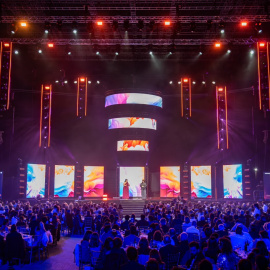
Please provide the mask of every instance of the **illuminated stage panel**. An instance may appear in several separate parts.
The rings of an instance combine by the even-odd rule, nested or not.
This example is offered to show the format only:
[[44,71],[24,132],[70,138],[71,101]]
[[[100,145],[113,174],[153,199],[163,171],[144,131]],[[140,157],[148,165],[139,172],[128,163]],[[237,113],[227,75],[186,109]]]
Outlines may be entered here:
[[27,181],[26,194],[26,198],[36,198],[39,194],[42,198],[45,197],[45,179],[46,169],[46,165],[38,164],[28,164],[27,167]]
[[54,192],[54,197],[74,197],[74,175],[75,177],[74,170],[74,166],[59,165],[55,165],[55,173]]
[[84,197],[101,197],[103,196],[104,188],[104,167],[102,166],[84,166]]
[[120,94],[115,94],[107,96],[105,100],[105,107],[112,106],[110,105],[127,104],[136,104],[151,105],[156,106],[162,108],[162,98],[159,96],[150,94],[136,93],[118,93]]
[[121,141],[117,141],[117,151],[149,151],[149,141],[137,140],[125,140]]
[[224,194],[224,198],[233,198],[242,199],[243,197],[242,177],[242,166],[241,164],[237,164],[235,165],[223,165],[223,174]]
[[174,166],[170,167],[160,167],[160,197],[178,197],[180,194],[180,166]]
[[126,117],[121,118],[115,118],[109,119],[108,126],[109,129],[126,128],[141,128],[152,129],[156,130],[156,122],[158,122],[154,119],[147,118],[131,117]]
[[191,197],[194,198],[212,198],[211,178],[211,166],[191,166]]
[[143,167],[120,167],[120,197],[124,196],[123,195],[123,184],[126,178],[127,179],[130,185],[129,188],[129,197],[141,197],[141,190],[140,185],[142,181],[142,179],[145,179],[145,168]]

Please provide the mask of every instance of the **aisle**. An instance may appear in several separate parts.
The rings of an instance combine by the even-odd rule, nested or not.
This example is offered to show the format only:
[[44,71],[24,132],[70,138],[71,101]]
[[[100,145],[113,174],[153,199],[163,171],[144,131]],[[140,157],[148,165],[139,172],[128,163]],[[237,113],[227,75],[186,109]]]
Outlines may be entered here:
[[[14,268],[17,270],[21,269],[22,270],[53,270],[57,269],[62,270],[75,270],[79,268],[75,265],[74,261],[74,257],[73,252],[76,245],[82,238],[82,236],[78,237],[61,237],[61,239],[57,246],[50,249],[49,259],[38,262],[32,263],[31,265],[27,264],[22,266],[15,266]],[[0,266],[1,270],[7,270],[8,266],[6,265],[4,266]]]

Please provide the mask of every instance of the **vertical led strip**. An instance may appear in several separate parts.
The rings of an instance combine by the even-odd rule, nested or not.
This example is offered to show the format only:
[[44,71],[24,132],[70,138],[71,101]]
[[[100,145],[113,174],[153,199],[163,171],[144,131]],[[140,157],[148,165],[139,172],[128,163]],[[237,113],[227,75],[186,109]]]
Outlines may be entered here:
[[10,42],[10,53],[9,51],[10,56],[9,59],[10,57],[9,62],[10,62],[9,65],[9,71],[8,86],[8,90],[7,105],[7,110],[9,109],[10,103],[10,93],[11,77],[11,72],[12,56],[12,42]]
[[191,113],[192,109],[191,106],[191,78],[189,78],[189,108],[190,116],[191,118]]
[[270,67],[269,52],[269,42],[267,42],[267,59],[268,75],[268,92],[269,90],[268,95],[268,102],[269,100],[268,108],[270,111]]
[[219,133],[219,113],[218,98],[218,88],[216,85],[216,110],[217,126],[217,137],[218,145],[218,149],[220,148]]
[[257,58],[258,64],[258,79],[259,95],[259,106],[260,110],[262,109],[261,94],[261,86],[260,71],[260,56],[259,49],[260,45],[259,47],[259,42],[257,42],[257,56],[258,60]]
[[42,127],[43,111],[43,84],[41,87],[41,98],[40,113],[40,132],[39,143],[39,147],[41,147],[42,135]]
[[181,78],[181,116],[183,117],[184,110],[183,107],[183,78]]
[[192,114],[191,109],[192,104],[191,103],[191,78],[181,78],[181,115],[183,118],[184,114],[184,87],[184,83],[188,83],[188,89],[189,105],[189,116],[190,118]]
[[228,120],[227,105],[227,89],[225,85],[225,106],[226,122],[226,139],[227,149],[229,148],[228,133]]
[[77,108],[76,115],[79,116],[79,109],[80,93],[80,87],[82,87],[83,85],[85,93],[84,94],[84,116],[88,115],[87,114],[87,77],[78,77],[77,86]]

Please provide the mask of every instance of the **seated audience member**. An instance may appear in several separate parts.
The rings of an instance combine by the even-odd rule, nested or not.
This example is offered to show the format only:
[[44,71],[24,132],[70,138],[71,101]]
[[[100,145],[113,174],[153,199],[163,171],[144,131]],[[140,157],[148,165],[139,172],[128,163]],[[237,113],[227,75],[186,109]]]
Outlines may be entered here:
[[198,269],[198,264],[205,258],[201,251],[200,252],[199,243],[194,241],[189,244],[191,257],[188,260],[186,264],[187,267],[192,270]]
[[168,259],[168,255],[171,254],[176,254],[178,253],[178,249],[174,246],[171,243],[171,239],[169,235],[165,235],[163,238],[163,241],[165,246],[161,247],[159,251],[160,253],[160,257],[161,255],[162,261],[164,261],[166,263]]
[[200,261],[198,265],[198,270],[213,270],[213,268],[212,264],[209,260],[205,259],[204,259]]
[[121,227],[121,230],[128,230],[129,228],[129,224],[130,220],[129,222],[130,216],[128,215],[125,216],[125,221],[122,223],[120,227]]
[[221,251],[221,252],[218,256],[217,263],[217,267],[225,270],[235,270],[238,263],[239,259],[235,253],[233,251],[232,245],[230,240],[228,238],[224,237],[223,237],[219,239],[219,247]]
[[151,249],[149,248],[149,244],[148,240],[144,237],[142,237],[139,242],[139,246],[137,250],[138,250],[138,255],[149,255]]
[[11,231],[6,237],[5,253],[6,255],[7,260],[10,261],[14,258],[23,259],[25,255],[25,248],[24,241],[21,234],[17,232],[16,224],[11,226]]
[[24,217],[22,216],[20,216],[19,220],[16,225],[18,229],[19,226],[20,227],[26,227],[26,222],[24,221]]
[[216,238],[213,236],[211,236],[208,241],[207,246],[207,247],[203,249],[203,253],[206,258],[211,260],[211,262],[215,264],[217,261],[218,254],[220,253],[218,246],[218,243],[217,238]]
[[137,227],[148,227],[149,225],[149,223],[146,219],[145,221],[145,215],[143,214],[142,213],[141,218],[136,224]]
[[150,258],[146,265],[146,268],[144,269],[149,270],[161,270],[161,269],[158,262],[156,262],[158,261],[152,258]]
[[106,255],[104,263],[104,269],[115,270],[119,270],[120,266],[128,262],[128,259],[126,253],[122,247],[122,241],[121,239],[116,237],[116,238],[113,239],[113,247],[108,255]]
[[169,225],[168,227],[167,222],[165,218],[161,218],[160,221],[160,225],[161,231],[163,234],[167,234],[169,230]]
[[[260,241],[261,240],[265,242],[267,249],[270,250],[270,242],[268,234],[266,231],[260,231]],[[255,242],[259,241],[259,238],[258,240]]]
[[150,252],[150,260],[151,258],[156,260],[157,261],[159,266],[159,270],[165,270],[165,264],[162,260],[159,252],[157,249],[152,249]]
[[130,228],[130,235],[128,235],[128,236],[124,238],[123,247],[131,246],[139,243],[140,238],[136,236],[137,231],[135,226],[133,225],[131,225]]
[[128,262],[122,265],[121,264],[120,270],[145,270],[144,266],[138,263],[137,260],[138,255],[137,251],[135,247],[128,247],[127,252],[127,254]]
[[171,224],[171,228],[173,228],[178,232],[176,233],[181,233],[182,231],[182,223],[183,223],[182,219],[182,215],[180,214],[178,214],[176,218],[173,219]]
[[255,259],[257,255],[253,252],[250,252],[247,257],[247,258],[251,263],[252,265],[252,269],[255,269]]
[[2,264],[4,263],[5,257],[5,243],[4,238],[1,234],[0,237],[0,260],[2,260]]
[[99,257],[97,261],[96,268],[96,269],[100,270],[98,269],[103,269],[104,267],[104,262],[106,257],[110,252],[113,247],[113,239],[110,237],[108,237],[105,241],[101,249],[101,252]]
[[188,227],[192,226],[192,223],[191,225],[190,220],[188,216],[185,216],[184,223],[182,225],[182,229],[184,233]]
[[152,246],[150,247],[154,248],[158,248],[159,250],[163,245],[164,247],[164,245],[162,241],[163,239],[162,240],[162,235],[161,231],[157,230],[157,232],[156,230],[153,237]]
[[189,253],[190,249],[189,250],[188,236],[186,232],[182,232],[178,237],[179,242],[179,246],[177,246],[177,249],[179,253],[180,251],[179,260],[180,265],[185,265],[189,257]]
[[250,224],[249,231],[249,233],[253,240],[260,238],[259,233],[259,231],[257,231],[256,226],[254,224]]
[[91,250],[96,251],[100,251],[101,249],[101,244],[102,244],[100,240],[99,241],[99,236],[97,232],[94,232],[91,236],[89,245],[90,249]]
[[219,224],[218,227],[218,231],[215,232],[219,235],[219,237],[228,236],[228,231],[225,230],[224,224]]
[[264,241],[261,240],[257,242],[256,245],[256,249],[257,249],[259,254],[265,256],[267,258],[269,258],[269,253],[266,245]]
[[40,222],[39,224],[39,228],[40,229],[36,230],[36,235],[40,236],[38,241],[42,246],[46,247],[48,244],[49,243],[53,243],[53,239],[52,235],[50,231],[46,231],[45,226],[43,222]]
[[238,264],[238,266],[237,270],[253,270],[253,267],[251,261],[247,259],[241,259]]
[[250,233],[243,232],[242,229],[242,225],[238,225],[236,229],[235,234],[233,231],[230,235],[231,243],[233,248],[240,248],[241,250],[245,250],[249,251],[252,249],[253,241],[253,240],[249,234]]
[[262,255],[257,255],[255,260],[255,264],[256,270],[269,270],[269,266],[268,268],[269,263],[268,259],[267,259]]
[[206,220],[205,222],[205,218],[206,217],[202,216],[201,216],[199,221],[198,219],[197,226],[198,227],[203,228],[205,224],[207,224]]
[[192,225],[190,226],[186,229],[186,233],[191,234],[197,234],[200,240],[200,231],[196,228],[197,224],[196,221],[194,221],[190,224]]
[[174,228],[170,228],[169,230],[169,234],[171,238],[171,244],[175,246],[178,246],[179,244],[178,238],[177,237],[176,232]]

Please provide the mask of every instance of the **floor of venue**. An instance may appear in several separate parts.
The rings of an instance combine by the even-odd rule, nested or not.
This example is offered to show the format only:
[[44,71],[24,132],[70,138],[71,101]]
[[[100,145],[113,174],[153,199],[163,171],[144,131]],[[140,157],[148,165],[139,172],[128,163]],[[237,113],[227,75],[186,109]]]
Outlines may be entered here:
[[[76,236],[68,237],[62,236],[57,246],[50,248],[49,253],[49,258],[38,261],[37,257],[36,260],[30,264],[21,265],[17,266],[14,266],[14,269],[19,270],[19,269],[26,270],[36,270],[34,269],[43,270],[53,270],[57,269],[66,270],[76,269],[78,268],[75,263],[74,261],[74,257],[73,252],[76,245],[82,238],[82,234],[81,236]],[[5,265],[0,267],[1,270],[7,270],[8,268],[8,264]]]

